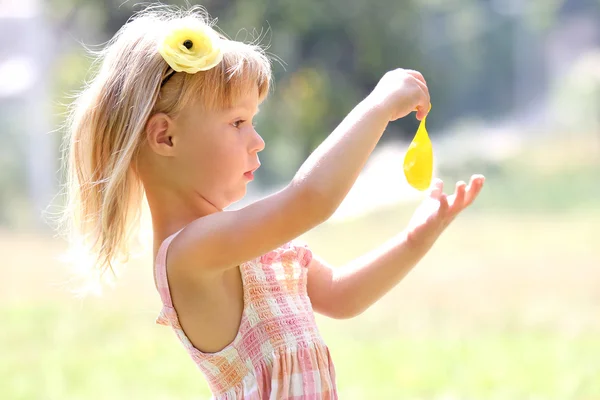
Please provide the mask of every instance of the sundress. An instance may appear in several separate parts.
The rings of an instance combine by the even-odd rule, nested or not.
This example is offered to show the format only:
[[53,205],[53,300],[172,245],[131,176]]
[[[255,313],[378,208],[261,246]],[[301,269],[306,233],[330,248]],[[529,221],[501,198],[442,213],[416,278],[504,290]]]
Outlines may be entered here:
[[252,399],[293,400],[298,399],[315,400],[338,399],[334,365],[328,348],[317,327],[311,303],[307,293],[307,270],[313,254],[307,246],[293,241],[256,259],[243,263],[240,267],[243,284],[244,307],[238,332],[232,343],[216,353],[204,353],[194,347],[181,327],[171,299],[166,270],[166,256],[168,247],[179,231],[164,240],[159,249],[155,264],[156,281],[163,307],[155,323],[171,326],[185,348],[204,375],[215,400]]

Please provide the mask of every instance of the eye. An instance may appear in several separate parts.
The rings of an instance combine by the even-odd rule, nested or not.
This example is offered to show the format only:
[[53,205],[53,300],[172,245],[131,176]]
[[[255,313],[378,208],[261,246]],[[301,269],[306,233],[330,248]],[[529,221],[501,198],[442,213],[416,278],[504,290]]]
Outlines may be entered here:
[[235,128],[239,128],[239,126],[243,123],[247,121],[244,120],[238,120],[234,122],[233,121],[232,126],[234,126]]

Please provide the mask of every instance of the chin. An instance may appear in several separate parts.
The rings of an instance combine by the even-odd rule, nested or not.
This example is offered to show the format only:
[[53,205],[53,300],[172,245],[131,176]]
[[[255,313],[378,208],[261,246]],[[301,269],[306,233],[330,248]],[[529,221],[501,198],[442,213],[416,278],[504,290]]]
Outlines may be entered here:
[[223,207],[220,208],[223,209],[227,208],[236,203],[242,200],[245,196],[247,192],[245,185],[244,188],[235,192],[230,193],[224,200],[223,198]]
[[242,190],[238,193],[237,192],[237,196],[235,196],[235,198],[232,203],[237,202],[243,199],[246,196],[247,190],[245,185]]

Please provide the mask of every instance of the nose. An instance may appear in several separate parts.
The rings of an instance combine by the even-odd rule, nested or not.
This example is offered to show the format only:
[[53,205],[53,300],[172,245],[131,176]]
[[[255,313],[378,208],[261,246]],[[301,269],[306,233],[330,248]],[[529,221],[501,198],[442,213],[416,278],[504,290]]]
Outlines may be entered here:
[[251,148],[251,153],[255,152],[259,152],[265,149],[265,143],[263,139],[256,131],[257,130],[253,130],[250,149]]

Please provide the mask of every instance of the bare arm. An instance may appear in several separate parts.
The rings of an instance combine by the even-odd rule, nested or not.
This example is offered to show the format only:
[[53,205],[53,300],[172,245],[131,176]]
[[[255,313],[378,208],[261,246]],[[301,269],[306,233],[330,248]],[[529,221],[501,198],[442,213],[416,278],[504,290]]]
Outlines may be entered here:
[[355,317],[366,310],[402,280],[426,253],[407,243],[405,235],[400,235],[376,249],[340,268],[335,268],[326,263],[322,258],[314,256],[309,265],[308,280],[308,293],[315,311],[332,318],[343,319]]
[[447,200],[442,191],[441,182],[436,182],[429,197],[417,211],[407,229],[376,249],[340,268],[333,268],[317,256],[313,256],[308,272],[308,294],[315,311],[333,318],[350,318],[362,313],[399,283],[426,254],[446,227],[460,212],[474,201],[482,187],[484,179],[480,176],[474,176],[468,189],[462,181],[457,184],[456,193]]
[[191,223],[173,242],[173,248],[177,250],[179,264],[215,271],[234,267],[247,260],[255,258],[295,238],[329,218],[337,208],[351,188],[390,120],[402,117],[418,108],[420,118],[424,117],[429,107],[429,95],[421,74],[398,70],[386,75],[371,95],[357,105],[343,121],[311,155],[301,167],[291,183],[283,190],[237,211],[216,213],[199,219]]

